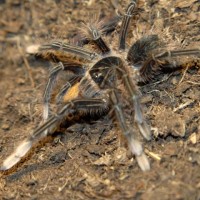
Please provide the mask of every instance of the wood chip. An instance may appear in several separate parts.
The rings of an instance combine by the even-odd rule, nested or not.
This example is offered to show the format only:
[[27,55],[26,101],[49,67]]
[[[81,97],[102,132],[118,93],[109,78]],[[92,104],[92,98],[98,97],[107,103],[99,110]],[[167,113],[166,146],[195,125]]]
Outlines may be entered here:
[[150,151],[146,149],[145,148],[145,153],[149,156],[155,160],[160,161],[161,160],[161,156]]
[[197,137],[196,133],[193,133],[188,139],[192,144],[196,144],[197,142]]
[[189,0],[186,0],[178,2],[175,4],[175,7],[184,8],[191,6],[196,0],[192,0],[188,1]]

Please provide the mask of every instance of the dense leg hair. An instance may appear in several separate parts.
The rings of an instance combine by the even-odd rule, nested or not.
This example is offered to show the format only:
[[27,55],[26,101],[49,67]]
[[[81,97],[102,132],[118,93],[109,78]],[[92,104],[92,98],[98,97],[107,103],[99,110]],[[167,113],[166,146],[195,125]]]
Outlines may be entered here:
[[163,70],[173,70],[180,69],[181,65],[180,67],[177,63],[175,65],[171,63],[170,63],[169,59],[172,60],[177,57],[181,56],[185,56],[185,55],[189,56],[191,55],[196,56],[200,56],[200,49],[187,49],[185,50],[178,50],[166,51],[159,53],[150,55],[143,63],[139,71],[140,73],[140,75],[144,82],[146,82],[153,78],[154,76]]
[[129,128],[126,123],[126,119],[125,119],[121,105],[118,98],[117,91],[113,89],[110,93],[110,98],[111,102],[113,105],[113,109],[114,109],[117,120],[118,121],[123,134],[127,140],[128,144],[129,144],[129,148],[131,151],[136,157],[138,164],[143,171],[146,171],[150,169],[150,165],[148,160],[144,152],[141,144],[138,140],[134,138],[134,134],[135,135],[133,127]]
[[42,51],[46,51],[53,50],[60,51],[68,53],[74,54],[74,55],[84,59],[91,60],[92,60],[100,56],[97,53],[91,52],[90,51],[83,48],[84,47],[75,46],[60,42],[51,42],[53,43],[46,44],[39,46],[38,53],[42,53]]
[[108,103],[109,102],[104,99],[77,99],[70,102],[69,102],[60,109],[57,114],[50,117],[44,124],[39,127],[26,139],[20,144],[14,152],[14,153],[9,156],[3,163],[3,164],[0,169],[1,170],[7,170],[9,169],[19,162],[24,155],[29,151],[34,144],[43,138],[47,136],[52,134],[60,125],[63,122],[68,123],[75,118],[83,116],[87,114],[102,112],[108,108]]
[[[91,41],[98,47],[94,40],[96,39],[94,37],[93,39],[92,31],[90,30],[95,29],[99,32],[98,33],[103,41],[98,42],[96,43],[100,43],[100,44],[104,42],[103,47],[101,47],[99,48],[102,52],[103,54],[110,51],[110,49],[108,45],[103,38],[104,34],[106,36],[112,33],[116,28],[121,19],[121,17],[119,16],[113,16],[108,18],[104,17],[102,19],[100,15],[99,18],[99,19],[93,22],[89,23],[84,23],[80,30],[81,30],[81,32],[77,34],[74,38],[75,41],[78,46],[83,46],[90,43]],[[92,25],[92,29],[91,27]],[[102,50],[100,49],[102,48]]]
[[102,54],[106,54],[106,53],[110,52],[110,49],[103,38],[102,39],[102,34],[100,30],[99,31],[97,26],[94,25],[96,24],[90,24],[85,27],[88,29],[88,37],[89,35],[88,39],[90,40],[101,50]]
[[140,104],[138,90],[136,85],[131,78],[126,70],[126,69],[122,64],[121,68],[117,68],[124,83],[125,87],[128,92],[130,96],[130,98],[134,108],[135,115],[134,119],[141,133],[145,139],[150,140],[151,138],[151,136],[150,129],[145,120],[143,116],[141,106]]
[[130,64],[139,69],[141,79],[144,83],[150,80],[158,73],[162,70],[164,69],[168,69],[168,68],[172,69],[180,68],[180,66],[170,64],[169,59],[171,59],[175,58],[179,56],[187,56],[191,55],[196,56],[200,55],[200,49],[176,50],[160,52],[154,52],[162,45],[157,35],[149,35],[143,37],[135,42],[130,48],[127,55],[127,59],[130,63]]
[[151,55],[152,52],[159,47],[159,37],[156,35],[147,35],[149,36],[144,36],[138,40],[134,43],[132,45],[129,50],[127,54],[127,58],[128,62],[129,62],[133,65],[137,67],[141,66],[143,61],[147,60],[148,56]]
[[99,19],[99,16],[97,19],[95,18],[89,23],[83,24],[81,30],[80,28],[82,37],[86,39],[90,43],[94,44],[102,53],[102,55],[106,54],[110,52],[110,48],[109,47],[106,43],[106,42],[102,36],[105,34],[106,30],[107,27],[103,27],[104,21]]
[[156,35],[147,35],[149,36],[144,36],[138,40],[134,43],[132,45],[129,50],[127,54],[127,59],[130,64],[131,65],[136,68],[139,69],[140,79],[140,81],[145,82],[146,82],[153,78],[154,74],[157,73],[163,63],[158,61],[153,58],[153,55],[152,55],[155,50],[161,46],[159,43],[159,37]]
[[131,18],[133,15],[136,9],[137,5],[137,0],[131,0],[131,1],[127,8],[126,12],[123,17],[122,24],[120,29],[119,42],[119,50],[125,50],[126,46],[126,37],[127,33]]
[[142,170],[146,171],[150,169],[150,165],[139,141],[134,138],[134,127],[129,128],[126,123],[126,118],[125,120],[124,114],[121,103],[118,97],[120,93],[116,86],[118,78],[119,80],[121,78],[128,93],[128,100],[130,101],[134,108],[135,115],[134,119],[142,135],[149,141],[151,137],[150,130],[143,116],[141,109],[141,105],[140,105],[138,92],[136,84],[133,81],[127,71],[121,58],[113,56],[111,56],[102,59],[95,64],[90,71],[91,77],[99,84],[100,88],[104,89],[108,88],[110,92],[109,93],[111,104],[115,112],[116,118],[120,126],[122,133],[128,141],[129,147],[132,153],[136,156],[138,163]]

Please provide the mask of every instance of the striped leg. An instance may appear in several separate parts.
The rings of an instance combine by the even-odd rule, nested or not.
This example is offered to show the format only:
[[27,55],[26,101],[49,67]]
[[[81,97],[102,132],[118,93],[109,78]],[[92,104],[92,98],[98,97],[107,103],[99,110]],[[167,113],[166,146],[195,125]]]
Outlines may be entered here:
[[[93,20],[95,21],[87,24],[84,24],[81,30],[84,37],[91,42],[94,43],[97,48],[101,51],[103,55],[109,53],[110,51],[110,49],[106,43],[102,36],[104,32],[105,32],[108,27],[103,27],[102,22],[98,20]],[[104,28],[104,30],[102,29]]]
[[42,51],[54,50],[59,51],[70,53],[81,58],[89,60],[92,60],[100,56],[98,54],[85,49],[82,47],[70,45],[66,43],[59,42],[57,41],[39,46],[38,53],[42,53]]
[[129,4],[125,14],[124,15],[120,31],[119,42],[119,50],[125,50],[126,44],[126,37],[127,33],[131,18],[133,15],[136,9],[137,5],[137,1],[135,0],[131,0],[130,4]]
[[143,171],[146,171],[150,169],[150,165],[148,160],[144,152],[141,144],[138,140],[134,138],[134,131],[127,126],[123,112],[123,111],[118,99],[116,90],[111,90],[110,96],[111,102],[113,105],[114,110],[118,121],[123,134],[126,138],[128,142],[130,150],[136,157],[138,164]]
[[[49,102],[51,98],[51,94],[54,88],[56,81],[57,77],[58,79],[58,74],[62,71],[71,71],[77,75],[75,76],[79,78],[83,76],[84,72],[83,68],[80,66],[73,65],[69,64],[64,64],[64,66],[62,62],[59,62],[59,64],[51,69],[49,77],[44,93],[43,104],[43,118],[45,122],[48,119],[49,115]],[[62,92],[64,92],[63,89]],[[71,84],[72,86],[72,81]],[[67,91],[66,89],[65,91]]]
[[156,74],[163,70],[174,70],[182,68],[180,67],[182,66],[171,64],[169,64],[169,59],[172,59],[181,56],[199,56],[200,58],[200,49],[187,49],[185,50],[177,50],[167,51],[153,55],[149,56],[147,60],[143,63],[139,71],[140,73],[140,75],[144,82],[148,81],[153,78]]
[[127,59],[130,63],[130,64],[139,69],[140,76],[143,82],[146,82],[153,78],[154,75],[158,72],[163,69],[174,69],[179,68],[181,67],[176,65],[170,64],[169,58],[170,60],[179,56],[200,56],[200,49],[194,49],[176,50],[166,51],[158,53],[155,53],[157,48],[163,48],[165,47],[161,45],[162,43],[159,38],[158,35],[147,35],[149,36],[144,36],[138,40],[134,43],[132,45],[129,50],[127,55]]
[[43,97],[43,116],[44,122],[48,119],[49,115],[49,103],[51,96],[52,91],[55,85],[57,77],[60,71],[64,70],[64,66],[63,66],[62,62],[59,62],[59,64],[53,68],[50,72],[49,78],[47,83],[46,86]]
[[48,135],[51,135],[59,126],[62,122],[69,122],[75,118],[83,116],[86,114],[96,113],[100,113],[106,109],[108,108],[108,103],[106,100],[102,99],[77,99],[68,103],[61,108],[56,115],[51,116],[45,123],[37,128],[28,138],[24,140],[8,158],[4,161],[2,166],[1,166],[0,170],[4,171],[9,169],[19,162],[20,162],[21,158],[26,155],[26,154],[36,142],[40,141],[40,140]]
[[154,55],[154,58],[161,59],[170,57],[169,58],[180,56],[190,56],[188,55],[200,56],[200,49],[186,49],[184,50],[178,50],[166,51],[156,55]]
[[139,129],[141,133],[144,137],[145,139],[149,140],[151,139],[151,135],[150,130],[143,116],[141,107],[139,99],[139,96],[136,84],[135,85],[132,79],[129,75],[124,66],[122,65],[121,64],[121,68],[117,68],[118,71],[120,75],[121,76],[125,86],[130,96],[131,100],[133,104],[135,115],[134,119],[137,124]]

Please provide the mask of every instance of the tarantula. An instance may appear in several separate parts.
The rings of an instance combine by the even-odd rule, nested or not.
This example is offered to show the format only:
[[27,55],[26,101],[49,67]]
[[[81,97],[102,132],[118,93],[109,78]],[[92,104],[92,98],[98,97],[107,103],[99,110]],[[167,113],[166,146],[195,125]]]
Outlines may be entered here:
[[[178,56],[193,55],[200,55],[200,49],[179,50],[165,51],[159,51],[160,46],[164,46],[158,35],[151,35],[143,36],[128,47],[126,40],[127,33],[131,18],[137,11],[137,0],[131,0],[123,16],[118,41],[118,45],[114,47],[108,45],[106,34],[106,26],[99,20],[84,24],[82,34],[88,42],[88,45],[76,46],[56,41],[51,43],[37,46],[36,53],[46,59],[50,59],[53,63],[57,63],[50,72],[49,79],[44,93],[43,112],[44,123],[40,126],[26,139],[19,145],[12,155],[9,156],[3,163],[1,170],[8,170],[21,160],[22,157],[29,151],[33,144],[45,137],[54,133],[62,124],[70,122],[75,119],[79,119],[86,115],[92,116],[94,114],[104,115],[106,113],[113,111],[120,127],[122,135],[126,138],[130,151],[134,154],[141,169],[145,171],[150,169],[150,164],[144,152],[141,144],[136,137],[136,133],[138,129],[145,139],[150,140],[151,136],[150,128],[144,118],[142,112],[140,101],[140,95],[137,84],[140,79],[144,82],[149,80],[157,71],[168,68],[175,68],[178,66],[170,64],[170,60]],[[50,112],[50,105],[51,95],[54,89],[56,81],[60,72],[63,71],[70,72],[65,84],[57,95],[57,113],[52,115]],[[133,119],[135,125],[132,127],[127,123],[124,108],[124,99],[129,102],[129,105],[134,108],[134,114]]]

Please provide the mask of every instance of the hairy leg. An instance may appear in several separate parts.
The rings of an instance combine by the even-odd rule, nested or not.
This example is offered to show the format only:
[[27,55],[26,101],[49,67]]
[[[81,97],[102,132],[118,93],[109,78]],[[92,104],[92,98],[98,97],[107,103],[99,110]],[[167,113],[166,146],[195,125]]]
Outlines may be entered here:
[[20,162],[21,158],[28,152],[35,143],[41,140],[48,135],[51,135],[59,126],[63,121],[70,122],[73,118],[78,117],[75,115],[84,115],[88,113],[96,113],[101,112],[106,109],[108,108],[108,103],[106,100],[102,99],[76,99],[66,104],[59,110],[57,114],[52,116],[42,125],[37,128],[28,138],[24,140],[8,158],[4,161],[2,166],[1,166],[0,170],[4,171],[9,169],[19,162]]

